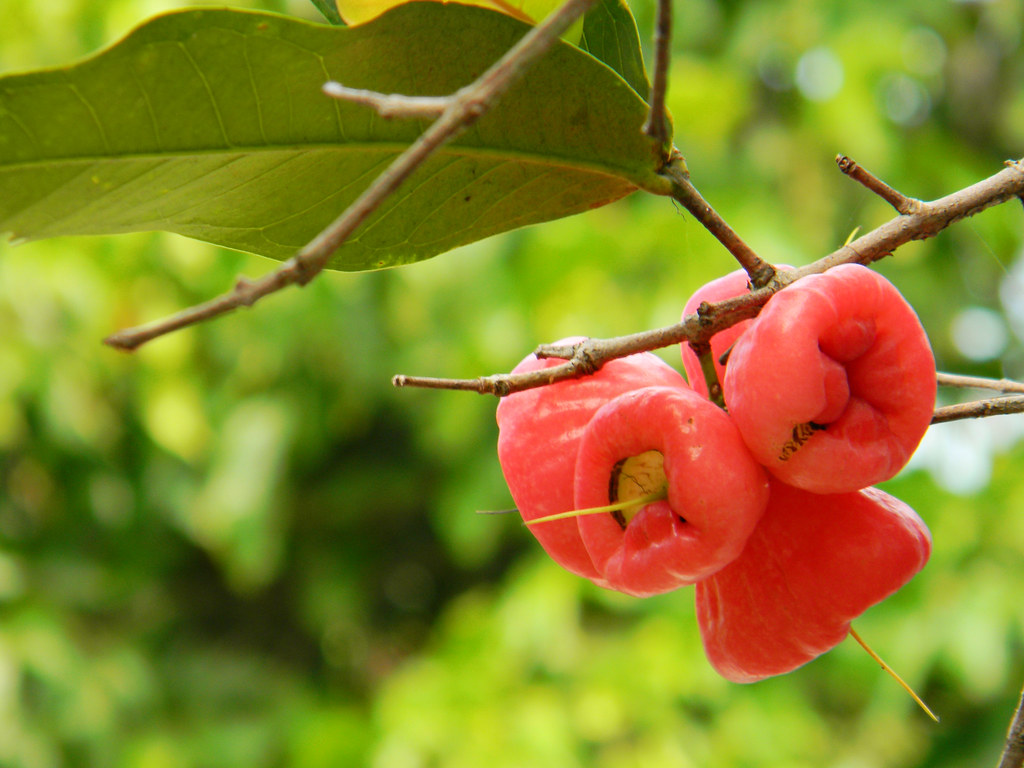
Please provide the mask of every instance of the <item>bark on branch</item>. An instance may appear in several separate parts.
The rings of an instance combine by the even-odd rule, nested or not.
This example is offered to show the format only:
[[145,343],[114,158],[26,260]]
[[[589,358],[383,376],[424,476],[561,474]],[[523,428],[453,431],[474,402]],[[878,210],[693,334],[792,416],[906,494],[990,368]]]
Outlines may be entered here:
[[[870,264],[892,253],[907,242],[933,237],[951,224],[1009,200],[1024,196],[1024,160],[1007,161],[1004,169],[982,181],[931,202],[920,202],[912,212],[900,215],[807,266],[787,271],[776,271],[766,285],[747,294],[703,307],[701,313],[689,315],[673,325],[608,339],[588,339],[567,347],[541,346],[537,351],[538,356],[565,358],[565,364],[526,374],[500,374],[472,379],[448,379],[395,376],[394,386],[416,386],[469,391],[500,396],[590,374],[612,359],[682,343],[703,343],[715,334],[742,320],[756,316],[772,294],[807,275],[819,273],[844,263]],[[678,186],[680,179],[689,181],[686,172],[669,167],[666,171]]]

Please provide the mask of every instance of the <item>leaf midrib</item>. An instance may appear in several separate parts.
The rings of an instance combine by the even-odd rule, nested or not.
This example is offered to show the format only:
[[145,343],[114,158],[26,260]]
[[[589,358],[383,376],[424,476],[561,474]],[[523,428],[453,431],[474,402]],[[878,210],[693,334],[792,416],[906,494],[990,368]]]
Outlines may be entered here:
[[[267,146],[231,147],[138,153],[82,155],[0,164],[0,173],[12,170],[46,169],[50,167],[140,161],[173,161],[197,156],[234,155],[245,155],[274,152],[296,153],[334,150],[343,152],[370,149],[381,152],[399,153],[411,146],[405,142],[353,142],[344,144],[318,143]],[[614,177],[636,186],[641,186],[640,181],[624,167],[605,163],[589,163],[576,158],[527,152],[520,150],[501,150],[460,145],[451,145],[435,151],[434,156],[477,157],[496,160],[515,160],[540,166],[546,166]]]

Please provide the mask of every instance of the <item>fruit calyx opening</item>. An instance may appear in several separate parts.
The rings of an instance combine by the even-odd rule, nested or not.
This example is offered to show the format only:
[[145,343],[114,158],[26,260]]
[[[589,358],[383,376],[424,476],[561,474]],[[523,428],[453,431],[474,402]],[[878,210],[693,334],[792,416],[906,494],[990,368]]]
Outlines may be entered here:
[[[667,478],[664,468],[664,456],[659,450],[649,450],[637,455],[625,458],[616,463],[609,478],[609,504],[621,504],[667,492]],[[644,505],[635,503],[615,509],[610,513],[624,530]]]

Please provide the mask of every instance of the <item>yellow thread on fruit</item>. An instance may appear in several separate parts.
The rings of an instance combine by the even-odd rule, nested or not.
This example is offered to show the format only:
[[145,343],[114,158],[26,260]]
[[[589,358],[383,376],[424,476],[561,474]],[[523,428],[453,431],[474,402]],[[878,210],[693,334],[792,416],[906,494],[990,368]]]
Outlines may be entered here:
[[885,671],[905,690],[926,714],[937,723],[939,719],[909,685],[883,660],[874,652],[851,626],[849,630],[850,635],[869,655]]
[[638,507],[667,498],[667,488],[662,488],[657,491],[646,495],[604,506],[564,512],[537,518],[528,521],[524,521],[527,526],[585,515],[613,513],[628,508]]

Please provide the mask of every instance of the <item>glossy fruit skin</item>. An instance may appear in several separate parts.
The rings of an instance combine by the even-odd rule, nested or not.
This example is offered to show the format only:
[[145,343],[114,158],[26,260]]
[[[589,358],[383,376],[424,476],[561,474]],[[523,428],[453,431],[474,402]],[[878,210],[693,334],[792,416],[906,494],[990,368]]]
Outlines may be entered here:
[[[714,303],[742,295],[750,291],[749,276],[745,270],[739,269],[709,282],[696,291],[685,304],[682,318],[695,313],[702,302]],[[716,371],[720,382],[724,380],[726,368],[719,361],[753,320],[744,320],[716,334],[710,340],[712,355],[715,362]],[[708,391],[699,359],[688,344],[684,343],[681,347],[681,357],[687,379],[693,390],[707,397]],[[777,269],[791,269],[790,265],[776,265]]]
[[847,637],[852,619],[899,589],[924,566],[931,552],[931,536],[925,524],[908,505],[875,488],[839,495],[811,494],[773,479],[768,507],[739,558],[696,586],[697,616],[707,657],[718,672],[731,681],[746,683],[789,672],[829,650]]
[[723,384],[728,409],[752,453],[772,474],[787,483],[817,493],[848,493],[890,478],[905,465],[930,424],[936,393],[935,365],[928,339],[913,309],[884,277],[861,265],[848,264],[802,279],[773,296],[733,346]]
[[648,386],[616,397],[596,412],[582,434],[575,469],[575,508],[582,509],[609,504],[609,484],[618,461],[652,450],[662,452],[668,485],[668,499],[645,505],[624,529],[610,513],[577,517],[581,537],[594,564],[611,588],[638,596],[653,595],[695,582],[710,575],[739,555],[765,508],[768,496],[767,476],[750,455],[727,414],[691,389]]
[[[610,361],[593,375],[511,394],[503,398],[497,408],[499,462],[515,503],[524,521],[575,509],[573,502],[573,482],[578,445],[585,426],[600,407],[622,393],[650,385],[687,388],[681,375],[653,354],[644,353]],[[552,558],[566,569],[604,586],[604,579],[595,567],[581,539],[575,518],[532,525],[529,529]],[[517,373],[557,366],[565,361],[558,359],[538,359],[531,354],[512,370]],[[558,344],[571,344],[583,338],[562,339]]]

